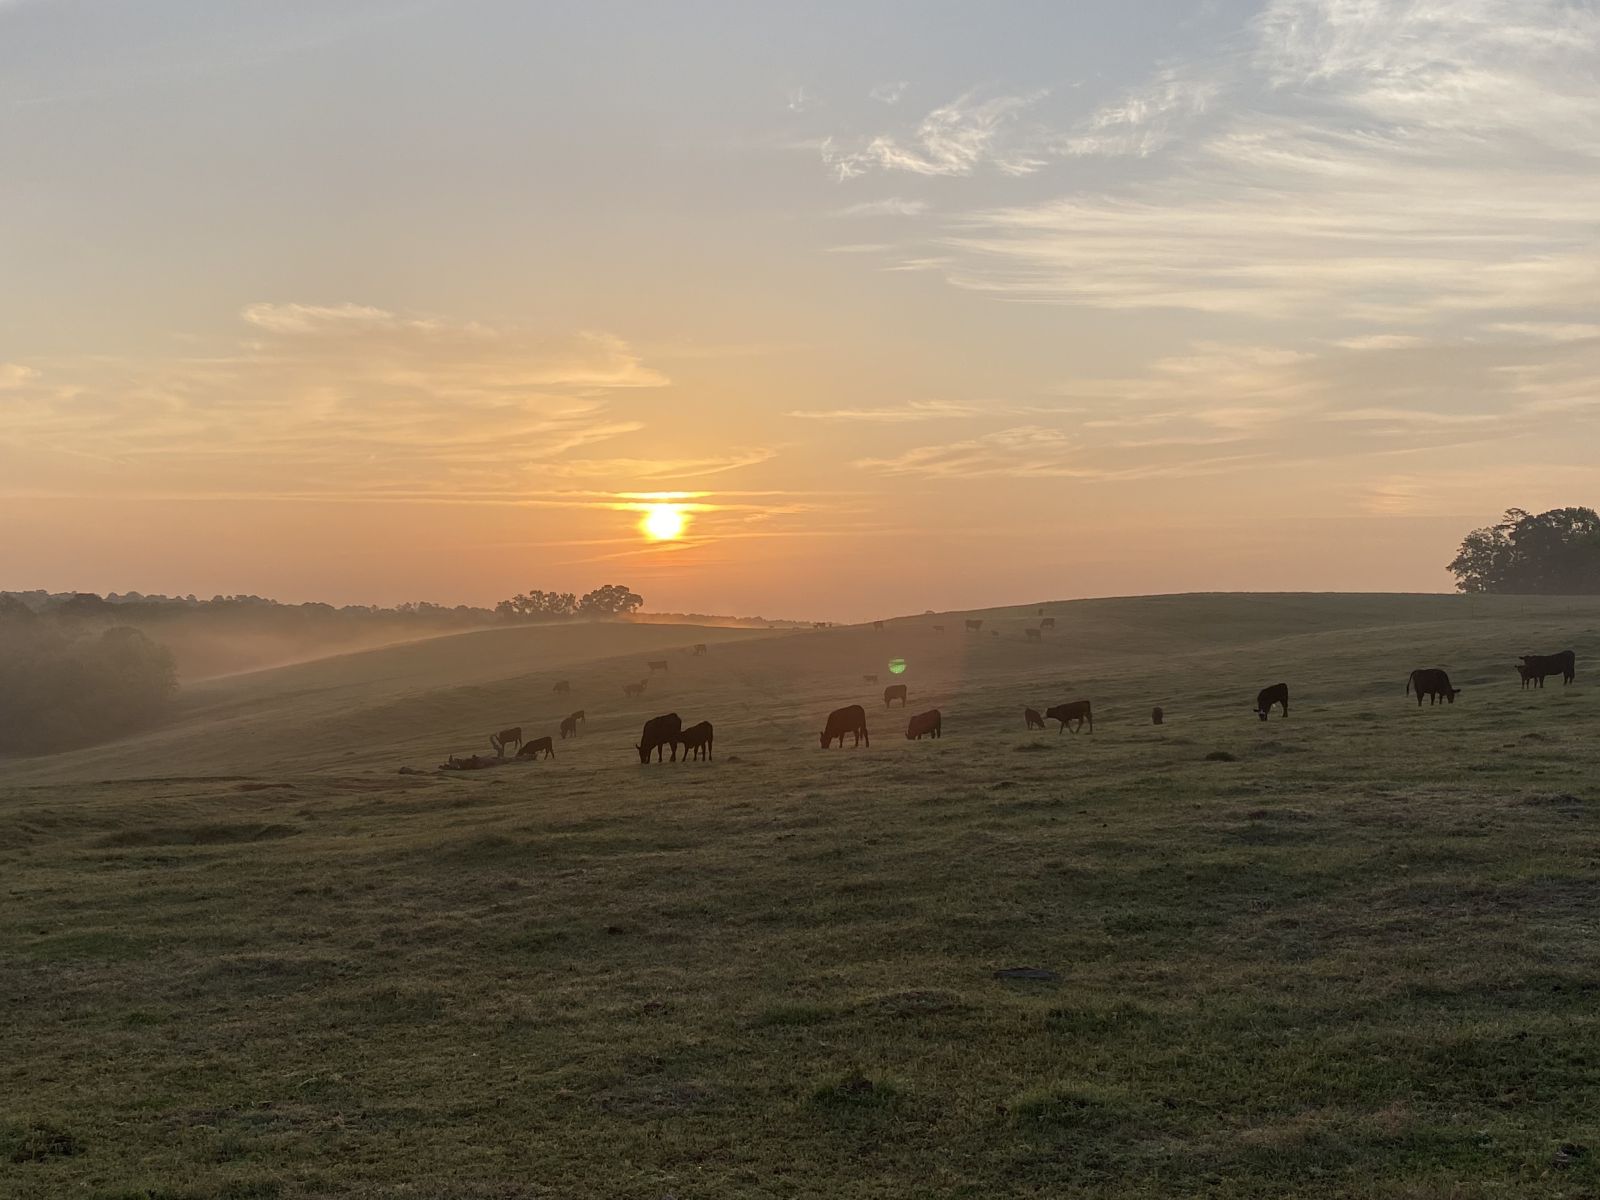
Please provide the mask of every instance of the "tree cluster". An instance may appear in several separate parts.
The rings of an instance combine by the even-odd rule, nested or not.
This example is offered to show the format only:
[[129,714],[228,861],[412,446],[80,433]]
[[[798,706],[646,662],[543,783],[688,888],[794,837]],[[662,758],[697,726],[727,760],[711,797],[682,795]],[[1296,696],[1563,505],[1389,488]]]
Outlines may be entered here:
[[91,744],[146,726],[164,717],[178,688],[172,654],[136,629],[119,626],[96,630],[40,618],[13,597],[0,598],[0,753],[45,753]]
[[1495,593],[1561,595],[1600,594],[1600,514],[1591,508],[1567,507],[1532,515],[1521,509],[1508,509],[1499,523],[1469,532],[1448,568],[1455,576],[1457,590],[1468,593]]
[[495,611],[502,618],[514,620],[575,617],[611,617],[636,612],[644,603],[643,597],[623,585],[606,584],[580,597],[572,593],[562,593],[534,590],[514,596],[497,604]]

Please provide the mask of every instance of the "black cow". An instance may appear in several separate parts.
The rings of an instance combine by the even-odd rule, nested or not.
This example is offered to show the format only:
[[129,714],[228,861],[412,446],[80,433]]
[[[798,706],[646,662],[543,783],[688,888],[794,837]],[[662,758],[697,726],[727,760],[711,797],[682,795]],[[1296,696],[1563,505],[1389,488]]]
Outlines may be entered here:
[[546,759],[555,757],[553,741],[549,736],[537,738],[523,744],[515,757],[519,758],[537,758],[542,753]]
[[1453,703],[1460,690],[1453,687],[1446,672],[1441,669],[1415,669],[1408,678],[1406,691],[1408,695],[1414,690],[1420,708],[1425,694],[1429,697],[1430,706],[1442,702]]
[[692,751],[695,758],[704,758],[709,761],[712,757],[713,735],[713,725],[709,722],[703,721],[682,731],[678,740],[684,751],[684,762],[689,761]]
[[1533,681],[1535,677],[1533,669],[1524,662],[1520,662],[1513,665],[1520,678],[1520,686],[1522,690],[1526,690]]
[[886,709],[890,707],[893,700],[898,699],[904,708],[907,702],[907,686],[903,684],[893,684],[884,689],[883,697]]
[[864,741],[870,748],[870,739],[866,725],[864,708],[860,705],[851,705],[833,711],[827,719],[826,727],[820,736],[822,749],[830,748],[832,742],[837,739],[841,749],[843,745],[843,737],[847,734],[853,734],[855,739],[853,745],[858,746]]
[[1575,651],[1567,650],[1551,655],[1534,655],[1522,656],[1521,661],[1527,669],[1525,679],[1531,679],[1542,689],[1546,675],[1561,674],[1564,686],[1575,681]]
[[1029,730],[1042,730],[1046,728],[1044,720],[1038,712],[1030,707],[1024,707],[1025,726]]
[[708,652],[707,644],[694,644],[692,652],[694,656],[705,656]]
[[942,717],[939,710],[935,709],[910,717],[906,733],[907,740],[919,740],[925,735],[934,738],[942,738]]
[[1073,732],[1078,733],[1087,721],[1089,732],[1093,733],[1093,722],[1090,701],[1082,700],[1049,708],[1044,715],[1046,719],[1056,719],[1060,724],[1058,734],[1065,730],[1069,722],[1076,722]]
[[661,761],[663,749],[671,747],[671,761],[677,761],[677,746],[682,730],[681,720],[678,714],[670,713],[652,718],[645,723],[640,743],[636,744],[641,764],[649,763],[651,753],[655,751],[657,762]]
[[1262,689],[1258,694],[1255,711],[1262,722],[1267,721],[1273,704],[1281,704],[1284,718],[1288,716],[1288,689],[1286,683],[1280,683]]

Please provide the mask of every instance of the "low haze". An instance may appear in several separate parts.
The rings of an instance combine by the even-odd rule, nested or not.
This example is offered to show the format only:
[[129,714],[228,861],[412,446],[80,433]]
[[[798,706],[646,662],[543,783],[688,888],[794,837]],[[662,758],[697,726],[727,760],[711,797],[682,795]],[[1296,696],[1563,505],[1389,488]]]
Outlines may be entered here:
[[[1458,536],[1515,503],[1532,511],[1577,501],[1599,451],[1600,11],[1562,1],[859,5],[403,3],[104,3],[0,1],[0,395],[1,587],[265,594],[292,601],[491,603],[531,586],[569,590],[624,577],[657,609],[836,617],[1076,596],[1223,589],[1443,591]],[[640,528],[648,504],[673,503],[683,527],[660,539]]]

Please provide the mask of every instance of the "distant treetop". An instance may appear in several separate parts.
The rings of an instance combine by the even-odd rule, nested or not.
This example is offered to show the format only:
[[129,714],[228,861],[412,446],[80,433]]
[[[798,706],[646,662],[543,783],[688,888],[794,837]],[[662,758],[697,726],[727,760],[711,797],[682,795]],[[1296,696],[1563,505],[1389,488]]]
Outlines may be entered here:
[[1520,509],[1508,509],[1499,523],[1469,532],[1448,568],[1455,576],[1457,590],[1468,593],[1571,595],[1600,594],[1600,515],[1590,508],[1566,507],[1534,515]]

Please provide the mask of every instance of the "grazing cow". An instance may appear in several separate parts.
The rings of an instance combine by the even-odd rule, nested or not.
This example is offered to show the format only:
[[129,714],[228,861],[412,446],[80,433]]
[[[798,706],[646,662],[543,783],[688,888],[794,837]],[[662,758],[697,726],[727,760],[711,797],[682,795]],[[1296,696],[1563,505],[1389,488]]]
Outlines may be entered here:
[[708,762],[712,759],[713,729],[712,723],[704,721],[681,731],[678,740],[684,751],[683,761],[688,762],[692,751],[695,758],[704,757]]
[[647,681],[641,681],[635,684],[630,684],[624,685],[623,690],[626,697],[638,697],[643,695],[647,685]]
[[1410,673],[1405,690],[1408,695],[1414,690],[1421,708],[1424,694],[1429,697],[1430,706],[1441,702],[1453,703],[1460,690],[1453,687],[1446,672],[1441,669],[1417,669]]
[[1024,707],[1025,726],[1029,730],[1044,730],[1046,726],[1043,717],[1035,710],[1030,707]]
[[1162,725],[1164,722],[1164,712],[1161,706],[1155,706],[1152,710],[1151,717],[1153,725]]
[[907,686],[903,684],[893,684],[884,689],[883,697],[886,709],[890,707],[893,701],[898,699],[904,708],[907,701]]
[[1053,617],[1045,617],[1041,620],[1040,629],[1056,629],[1056,619]]
[[548,735],[525,743],[518,752],[517,758],[538,758],[541,754],[547,759],[555,757],[553,741]]
[[1288,716],[1288,688],[1284,682],[1261,689],[1258,695],[1254,711],[1262,722],[1267,721],[1273,704],[1281,705],[1284,718]]
[[659,660],[651,661],[647,660],[647,666],[651,674],[658,671],[665,672],[669,669],[669,660]]
[[1069,722],[1075,722],[1074,733],[1079,733],[1087,721],[1089,733],[1093,733],[1093,722],[1090,701],[1082,700],[1048,708],[1045,714],[1045,719],[1054,719],[1059,722],[1058,735],[1065,730]]
[[490,735],[488,740],[499,756],[503,759],[507,745],[515,744],[520,747],[523,743],[521,727],[512,727]]
[[576,716],[568,716],[561,721],[559,727],[559,735],[562,740],[566,739],[570,736],[577,736],[578,732]]
[[864,683],[876,685],[880,677],[877,674],[864,674],[862,677]]
[[972,632],[980,632],[984,623],[982,619],[965,619],[964,624],[966,630]]
[[569,694],[571,690],[570,682],[566,680],[556,681],[552,691],[559,694]]
[[705,656],[708,652],[707,644],[695,644],[693,648],[693,656]]
[[829,749],[833,740],[837,739],[842,749],[844,735],[854,734],[854,746],[859,747],[864,740],[870,748],[870,739],[866,725],[864,708],[860,705],[851,705],[832,711],[827,719],[826,726],[820,736],[822,749]]
[[1529,667],[1525,662],[1520,662],[1513,665],[1518,674],[1521,682],[1521,690],[1527,690],[1535,677],[1533,668]]
[[925,735],[935,738],[942,738],[942,717],[939,710],[935,709],[912,716],[908,723],[906,734],[907,740],[920,740]]
[[662,750],[671,747],[671,761],[677,761],[677,746],[682,730],[681,720],[678,714],[670,713],[649,719],[643,727],[641,742],[636,744],[641,764],[649,763],[651,753],[655,752],[658,762],[662,760]]
[[876,620],[873,624],[875,631],[881,631],[884,629],[884,622],[881,620]]
[[1038,642],[1042,641],[1042,637],[1040,629],[1030,627],[1025,629],[1025,640],[1031,642]]
[[586,712],[583,710],[577,710],[569,715],[574,722],[582,724],[586,724]]
[[1521,660],[1528,669],[1528,676],[1542,689],[1546,675],[1562,674],[1564,686],[1575,681],[1575,651],[1567,650],[1551,655],[1535,655],[1523,656]]

